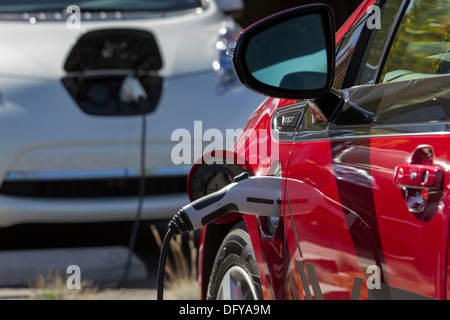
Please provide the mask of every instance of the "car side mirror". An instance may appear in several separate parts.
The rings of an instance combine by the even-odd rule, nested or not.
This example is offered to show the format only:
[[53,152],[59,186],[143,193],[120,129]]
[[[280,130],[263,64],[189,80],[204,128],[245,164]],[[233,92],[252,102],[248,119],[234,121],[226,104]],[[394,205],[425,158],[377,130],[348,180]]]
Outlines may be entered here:
[[273,97],[293,99],[311,99],[320,97],[330,92],[334,80],[335,58],[335,25],[334,16],[331,8],[323,4],[314,4],[290,9],[276,14],[262,20],[242,31],[232,52],[233,58],[233,65],[240,81],[247,87],[259,93]]

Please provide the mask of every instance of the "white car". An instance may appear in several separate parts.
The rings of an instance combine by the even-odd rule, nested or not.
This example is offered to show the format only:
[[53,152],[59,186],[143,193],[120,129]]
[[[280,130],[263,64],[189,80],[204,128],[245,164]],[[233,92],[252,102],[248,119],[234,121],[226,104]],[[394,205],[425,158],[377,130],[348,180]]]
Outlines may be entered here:
[[[139,199],[143,199],[142,220],[170,219],[188,200],[185,183],[195,155],[204,150],[187,155],[192,161],[174,161],[174,148],[183,143],[188,146],[181,151],[189,153],[190,148],[203,148],[208,139],[202,133],[209,129],[220,131],[242,128],[256,106],[264,100],[263,96],[253,93],[237,83],[226,48],[242,29],[224,14],[224,10],[241,9],[242,1],[184,0],[130,0],[92,1],[42,0],[32,2],[21,0],[3,0],[0,5],[0,227],[23,223],[90,222],[134,220],[136,215]],[[139,198],[141,177],[144,171],[146,178],[145,198]],[[192,138],[185,141],[173,134],[176,130],[192,133]]]

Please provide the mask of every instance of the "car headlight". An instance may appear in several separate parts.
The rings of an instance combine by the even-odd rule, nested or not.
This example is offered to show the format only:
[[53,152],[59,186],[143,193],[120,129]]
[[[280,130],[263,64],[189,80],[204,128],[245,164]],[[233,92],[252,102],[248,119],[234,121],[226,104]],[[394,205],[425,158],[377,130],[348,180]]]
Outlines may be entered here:
[[233,87],[240,85],[240,83],[235,73],[232,63],[231,57],[227,53],[227,49],[230,44],[234,44],[238,36],[242,29],[231,19],[229,19],[224,26],[220,29],[217,41],[215,45],[216,47],[216,56],[213,65],[216,74],[217,86],[217,90],[221,95]]

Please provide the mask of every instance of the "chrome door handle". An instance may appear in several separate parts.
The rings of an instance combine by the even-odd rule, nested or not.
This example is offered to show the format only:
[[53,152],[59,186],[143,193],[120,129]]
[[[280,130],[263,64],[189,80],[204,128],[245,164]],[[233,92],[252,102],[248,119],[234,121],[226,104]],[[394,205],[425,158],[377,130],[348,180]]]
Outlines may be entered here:
[[394,184],[402,188],[420,189],[430,191],[437,191],[442,190],[443,186],[444,173],[443,170],[436,166],[413,164],[406,164],[404,165],[400,165],[395,168],[394,179]]

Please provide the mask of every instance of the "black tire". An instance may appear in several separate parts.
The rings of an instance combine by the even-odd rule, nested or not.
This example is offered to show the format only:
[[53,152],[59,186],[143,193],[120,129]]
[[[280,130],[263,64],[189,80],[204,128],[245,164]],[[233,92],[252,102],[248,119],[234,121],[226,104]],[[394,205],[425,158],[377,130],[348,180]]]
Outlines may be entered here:
[[[216,256],[208,287],[206,299],[209,300],[258,300],[262,299],[262,295],[260,281],[255,256],[249,235],[244,223],[240,222],[232,228],[223,241]],[[235,290],[230,290],[227,284],[231,284],[234,289],[239,288],[237,296]]]

